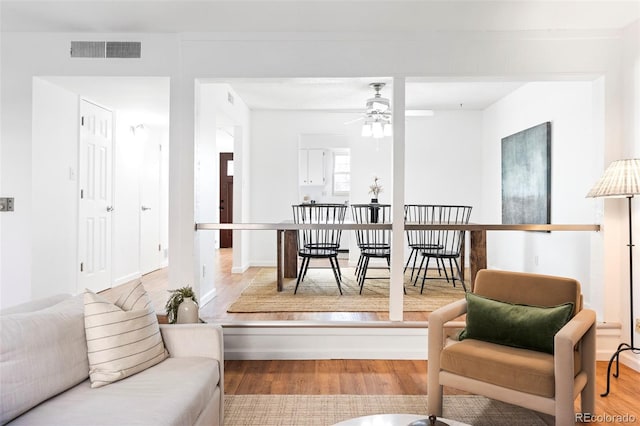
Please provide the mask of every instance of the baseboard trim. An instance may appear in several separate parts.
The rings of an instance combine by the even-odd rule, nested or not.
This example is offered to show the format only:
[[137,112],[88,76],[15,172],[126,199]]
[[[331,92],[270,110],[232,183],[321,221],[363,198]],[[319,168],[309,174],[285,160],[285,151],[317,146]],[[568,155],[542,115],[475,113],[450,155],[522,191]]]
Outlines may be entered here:
[[622,353],[620,357],[620,362],[630,368],[638,372],[640,372],[640,357],[633,355],[628,351],[623,353]]
[[139,271],[119,278],[114,281],[112,287],[115,287],[136,280],[141,279],[142,275]]
[[216,289],[214,288],[205,294],[200,296],[199,306],[203,306],[212,300],[216,297]]
[[236,267],[232,267],[231,272],[235,274],[236,273],[240,274],[246,272],[249,268],[250,267],[249,265],[245,265],[245,266]]

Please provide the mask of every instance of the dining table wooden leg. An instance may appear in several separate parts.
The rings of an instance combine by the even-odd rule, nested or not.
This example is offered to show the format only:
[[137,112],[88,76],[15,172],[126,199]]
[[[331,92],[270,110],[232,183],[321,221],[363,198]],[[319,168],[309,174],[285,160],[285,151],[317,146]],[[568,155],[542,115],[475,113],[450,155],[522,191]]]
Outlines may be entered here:
[[285,230],[276,230],[277,240],[277,265],[276,269],[277,279],[277,291],[280,292],[283,290],[283,276],[284,272],[283,257],[283,245],[282,241],[284,236]]
[[478,271],[487,267],[486,242],[486,230],[472,230],[470,233],[470,247],[471,245],[470,253],[471,291],[473,292],[475,285],[475,279]]
[[284,233],[284,245],[283,254],[284,278],[297,278],[298,267],[297,265],[298,261],[297,234],[297,230],[286,230]]

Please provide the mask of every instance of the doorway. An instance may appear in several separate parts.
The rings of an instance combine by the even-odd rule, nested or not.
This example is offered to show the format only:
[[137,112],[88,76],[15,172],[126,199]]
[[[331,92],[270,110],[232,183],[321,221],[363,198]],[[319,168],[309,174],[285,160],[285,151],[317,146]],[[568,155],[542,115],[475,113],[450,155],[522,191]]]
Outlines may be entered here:
[[[220,201],[219,205],[220,213],[220,223],[233,223],[233,178],[234,172],[233,153],[227,152],[221,152],[219,155],[219,164],[220,175],[219,180],[220,188],[219,186]],[[233,247],[233,230],[220,230],[220,248],[229,248]]]

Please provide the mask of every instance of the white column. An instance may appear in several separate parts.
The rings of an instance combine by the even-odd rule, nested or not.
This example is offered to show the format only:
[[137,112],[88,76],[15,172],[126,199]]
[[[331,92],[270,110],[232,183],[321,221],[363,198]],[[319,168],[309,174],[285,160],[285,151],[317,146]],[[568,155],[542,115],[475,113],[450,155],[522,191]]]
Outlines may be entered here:
[[392,181],[393,188],[392,217],[391,272],[389,311],[389,320],[394,321],[403,321],[403,284],[404,276],[403,272],[404,264],[404,201],[405,179],[404,173],[405,155],[405,77],[394,77],[393,82],[393,114]]
[[171,95],[170,106],[171,113],[170,120],[170,134],[169,151],[170,155],[169,172],[169,289],[174,289],[186,286],[192,286],[196,294],[200,296],[200,284],[196,274],[197,263],[195,255],[196,243],[194,205],[194,80],[187,81],[183,76],[178,82],[172,77],[170,91]]

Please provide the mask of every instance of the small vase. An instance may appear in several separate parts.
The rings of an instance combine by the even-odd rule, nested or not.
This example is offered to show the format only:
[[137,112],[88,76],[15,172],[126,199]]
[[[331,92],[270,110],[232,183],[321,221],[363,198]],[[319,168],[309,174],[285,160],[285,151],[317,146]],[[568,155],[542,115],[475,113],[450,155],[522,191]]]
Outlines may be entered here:
[[379,219],[379,213],[380,207],[376,206],[369,206],[370,214],[370,223],[378,223]]
[[199,323],[198,305],[193,301],[191,297],[185,297],[183,301],[178,307],[177,314],[177,322],[182,324],[187,323]]

